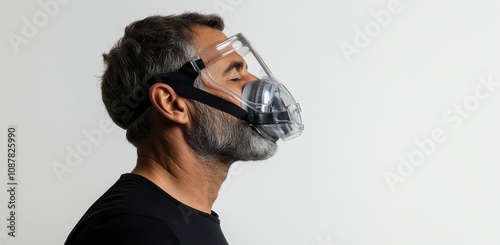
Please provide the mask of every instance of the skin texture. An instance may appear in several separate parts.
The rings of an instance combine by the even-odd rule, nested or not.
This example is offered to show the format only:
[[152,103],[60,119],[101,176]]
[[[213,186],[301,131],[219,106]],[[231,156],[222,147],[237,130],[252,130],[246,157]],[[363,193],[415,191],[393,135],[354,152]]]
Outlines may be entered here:
[[[156,83],[150,88],[149,95],[153,107],[149,116],[151,133],[137,144],[137,164],[132,173],[138,174],[147,178],[179,201],[189,206],[206,213],[211,213],[211,209],[223,182],[226,178],[230,165],[236,160],[260,160],[265,159],[273,155],[276,149],[276,144],[262,138],[249,127],[239,120],[227,114],[201,104],[195,104],[191,101],[178,95],[170,86],[162,83]],[[194,43],[198,53],[227,39],[227,36],[218,30],[207,27],[195,27]],[[235,93],[240,95],[245,84],[256,77],[249,73],[241,66],[237,72],[232,72],[230,78],[220,80]],[[223,142],[221,149],[215,150],[208,147],[205,153],[204,146],[213,141],[203,140],[195,141],[193,135],[201,135],[209,137],[215,135],[219,142]],[[224,94],[210,86],[204,86],[207,91],[229,100]],[[243,61],[240,56],[236,55],[228,58],[229,62],[237,60]],[[232,147],[241,143],[240,148]],[[221,130],[222,124],[227,130]]]

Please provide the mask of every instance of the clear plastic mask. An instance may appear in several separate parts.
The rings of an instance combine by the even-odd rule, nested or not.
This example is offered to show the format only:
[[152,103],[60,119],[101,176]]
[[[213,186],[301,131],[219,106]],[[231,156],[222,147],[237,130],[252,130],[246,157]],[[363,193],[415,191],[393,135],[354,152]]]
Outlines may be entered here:
[[301,109],[285,86],[276,79],[259,55],[252,47],[245,37],[240,33],[229,38],[223,42],[203,52],[190,62],[203,79],[205,90],[244,109],[248,113],[246,121],[264,137],[270,140],[275,140],[279,138],[286,140],[299,136],[304,128],[300,115]]

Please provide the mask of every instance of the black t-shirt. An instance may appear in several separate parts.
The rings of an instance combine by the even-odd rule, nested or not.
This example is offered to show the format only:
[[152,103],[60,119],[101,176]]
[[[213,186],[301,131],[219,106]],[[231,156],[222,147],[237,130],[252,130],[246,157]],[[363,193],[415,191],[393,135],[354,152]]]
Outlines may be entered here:
[[221,230],[218,215],[214,212],[208,214],[182,204],[146,178],[135,174],[123,174],[115,184],[90,207],[72,231],[66,241],[65,245],[85,245],[89,244],[96,245],[105,244],[138,245],[228,245]]

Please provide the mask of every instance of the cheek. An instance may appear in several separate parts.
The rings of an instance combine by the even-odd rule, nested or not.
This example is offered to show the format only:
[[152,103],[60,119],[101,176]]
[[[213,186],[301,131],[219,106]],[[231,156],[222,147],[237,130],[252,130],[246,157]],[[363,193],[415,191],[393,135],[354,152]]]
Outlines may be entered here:
[[[205,91],[209,92],[209,93],[239,106],[241,106],[241,102],[233,96],[227,93],[211,83],[204,83]],[[227,89],[231,90],[233,93],[241,97],[242,91],[242,86],[237,83],[233,83],[235,84],[231,84],[225,85]]]
[[243,88],[242,84],[235,82],[236,83],[231,83],[226,85],[227,88],[229,89],[235,94],[241,97],[242,92],[242,88]]

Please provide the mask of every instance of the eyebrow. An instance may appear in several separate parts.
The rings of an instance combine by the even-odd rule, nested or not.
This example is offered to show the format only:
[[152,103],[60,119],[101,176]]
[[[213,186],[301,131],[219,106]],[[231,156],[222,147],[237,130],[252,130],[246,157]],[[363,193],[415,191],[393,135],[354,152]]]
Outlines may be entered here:
[[223,73],[225,75],[232,70],[236,68],[236,69],[240,69],[246,65],[243,62],[239,61],[234,61],[230,63],[226,68]]

